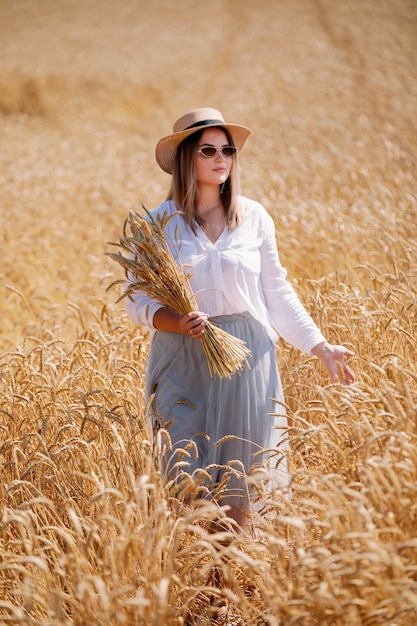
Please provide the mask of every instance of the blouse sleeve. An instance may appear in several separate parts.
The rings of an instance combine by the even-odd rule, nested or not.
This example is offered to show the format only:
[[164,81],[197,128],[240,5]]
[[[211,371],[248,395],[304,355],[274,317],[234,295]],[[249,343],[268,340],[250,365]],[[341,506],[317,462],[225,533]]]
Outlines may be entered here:
[[321,332],[300,301],[293,288],[287,279],[287,272],[280,263],[275,236],[275,226],[271,216],[265,212],[264,235],[261,250],[261,280],[267,309],[273,325],[278,333],[289,343],[306,353],[311,354],[312,348],[326,339]]
[[152,329],[154,328],[153,322],[153,318],[157,310],[159,310],[163,306],[161,302],[142,293],[137,292],[130,297],[126,297],[125,304],[126,311],[134,323],[142,326],[146,326]]
[[[153,320],[155,313],[164,306],[160,301],[150,296],[143,291],[136,291],[125,299],[125,307],[126,311],[133,322],[139,325],[154,329]],[[151,215],[157,215],[158,212],[163,212],[169,208],[168,203],[164,203],[151,211]],[[128,271],[127,277],[129,281],[130,276]]]

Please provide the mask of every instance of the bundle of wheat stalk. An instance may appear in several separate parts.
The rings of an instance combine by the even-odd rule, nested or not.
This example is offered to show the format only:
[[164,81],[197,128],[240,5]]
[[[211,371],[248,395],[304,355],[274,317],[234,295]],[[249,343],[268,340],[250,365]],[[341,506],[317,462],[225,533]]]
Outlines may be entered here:
[[[126,289],[117,301],[125,297],[131,297],[134,292],[141,291],[158,300],[162,305],[183,315],[192,311],[198,310],[197,302],[189,283],[189,275],[184,272],[184,267],[178,265],[172,254],[166,234],[166,224],[176,213],[170,215],[166,212],[154,217],[144,208],[147,216],[142,216],[132,210],[125,222],[122,235],[117,243],[108,242],[119,247],[126,252],[126,257],[120,250],[116,253],[107,252],[105,253],[122,266],[126,272],[127,280],[117,280],[110,285],[109,289],[117,284],[126,283]],[[209,321],[200,339],[206,356],[211,377],[230,378],[232,374],[243,369],[245,365],[249,368],[248,359],[250,352],[245,342],[231,335]]]

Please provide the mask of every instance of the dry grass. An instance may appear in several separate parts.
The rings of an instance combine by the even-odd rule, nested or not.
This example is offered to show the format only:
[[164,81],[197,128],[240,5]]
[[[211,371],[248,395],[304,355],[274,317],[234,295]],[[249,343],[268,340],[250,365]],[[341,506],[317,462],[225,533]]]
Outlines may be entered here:
[[[208,597],[216,592],[211,574],[216,565],[230,582],[229,596],[237,614],[249,625],[407,626],[414,623],[417,610],[417,410],[416,325],[417,260],[416,135],[416,5],[410,0],[374,0],[259,2],[213,0],[209,13],[204,3],[130,0],[111,0],[0,2],[0,192],[1,196],[0,341],[1,515],[0,532],[0,622],[5,625],[86,626],[91,624],[181,626],[190,612],[196,624],[209,624]],[[263,202],[275,218],[281,257],[303,301],[331,340],[343,342],[356,352],[352,363],[359,380],[350,389],[328,384],[315,360],[281,343],[278,353],[288,407],[291,444],[292,498],[259,486],[255,537],[227,543],[224,534],[208,535],[204,522],[216,515],[213,506],[191,508],[178,517],[156,469],[144,417],[143,381],[148,335],[133,326],[105,288],[118,276],[104,254],[106,241],[116,239],[127,212],[162,201],[169,181],[153,162],[154,145],[175,117],[192,106],[208,103],[255,130],[242,157],[244,193]]]
[[[107,252],[105,253],[123,268],[125,277],[114,282],[110,287],[122,284],[124,290],[118,301],[124,298],[130,298],[138,291],[144,292],[157,300],[166,307],[183,315],[198,309],[197,301],[190,287],[189,279],[192,268],[177,265],[178,249],[171,249],[166,233],[168,222],[177,215],[167,213],[153,217],[147,209],[141,214],[131,211],[126,221],[118,242],[109,242],[118,248],[117,253]],[[200,340],[207,360],[209,370],[211,377],[229,378],[235,373],[249,366],[248,359],[250,352],[245,342],[231,335],[209,321]]]

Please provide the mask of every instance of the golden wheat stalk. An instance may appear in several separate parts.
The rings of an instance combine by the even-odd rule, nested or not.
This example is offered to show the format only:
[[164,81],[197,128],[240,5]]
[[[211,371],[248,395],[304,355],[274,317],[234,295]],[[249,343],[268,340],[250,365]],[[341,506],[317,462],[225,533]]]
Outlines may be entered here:
[[[105,253],[122,266],[126,273],[127,281],[117,280],[108,287],[127,282],[127,287],[118,301],[125,297],[130,297],[135,291],[143,291],[166,307],[176,311],[183,315],[192,311],[198,310],[198,305],[189,283],[188,277],[183,268],[179,266],[172,255],[166,235],[166,224],[176,213],[170,215],[166,212],[154,217],[145,209],[147,217],[141,216],[136,212],[131,211],[125,222],[122,235],[117,243],[108,242],[119,247],[126,252],[126,256],[120,251],[116,253]],[[200,338],[207,360],[211,377],[229,378],[234,373],[243,369],[244,365],[249,366],[247,359],[250,354],[245,342],[231,335],[209,321],[205,329],[204,335]]]

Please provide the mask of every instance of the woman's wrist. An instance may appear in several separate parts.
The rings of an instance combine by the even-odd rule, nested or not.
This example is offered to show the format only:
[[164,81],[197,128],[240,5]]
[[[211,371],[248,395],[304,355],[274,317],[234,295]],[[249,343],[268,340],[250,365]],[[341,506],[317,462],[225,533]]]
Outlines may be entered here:
[[321,342],[312,348],[311,353],[312,355],[320,358],[321,357],[325,356],[331,352],[331,347],[328,341],[326,340]]

